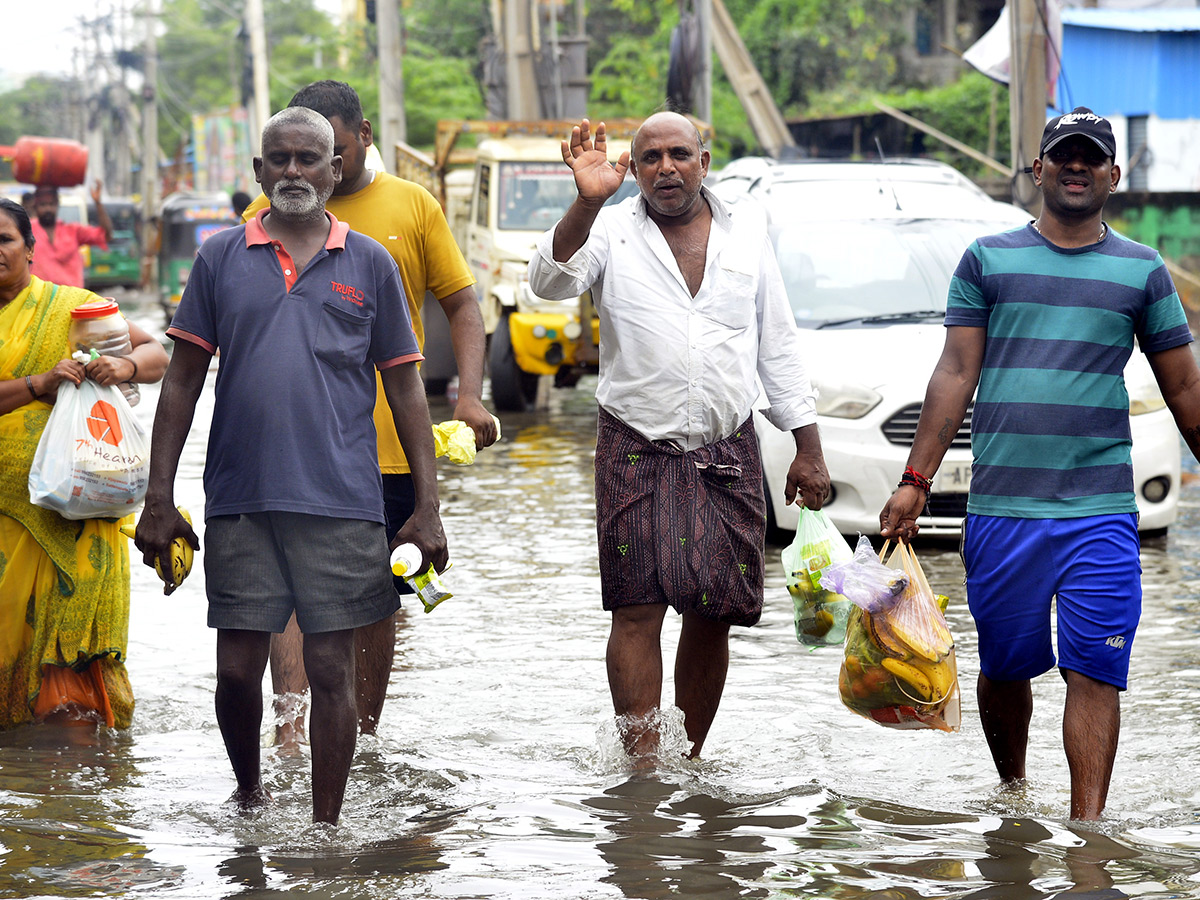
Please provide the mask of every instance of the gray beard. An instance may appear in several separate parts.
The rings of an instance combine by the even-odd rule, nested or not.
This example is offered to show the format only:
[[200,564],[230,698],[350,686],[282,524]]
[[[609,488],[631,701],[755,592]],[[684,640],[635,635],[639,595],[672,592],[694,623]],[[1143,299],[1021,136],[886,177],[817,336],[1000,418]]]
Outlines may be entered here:
[[[273,188],[270,200],[272,210],[289,219],[308,221],[323,218],[325,210],[324,206],[332,192],[331,190],[322,197],[312,185],[301,180],[294,181],[280,181]],[[283,187],[302,187],[306,194],[301,197],[281,193]]]

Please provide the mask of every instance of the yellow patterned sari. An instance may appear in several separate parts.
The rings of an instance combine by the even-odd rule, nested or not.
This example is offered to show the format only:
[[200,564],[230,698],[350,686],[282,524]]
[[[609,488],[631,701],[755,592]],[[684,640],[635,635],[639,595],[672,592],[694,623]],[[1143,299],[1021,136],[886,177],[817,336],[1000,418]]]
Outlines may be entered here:
[[[0,417],[0,728],[10,728],[65,708],[92,714],[112,727],[129,727],[133,709],[133,695],[125,667],[130,599],[129,553],[116,521],[96,520],[70,521],[30,503],[27,480],[35,450],[52,407],[38,399]],[[47,371],[67,355],[71,309],[98,296],[82,289],[49,284],[33,277],[30,286],[0,310],[0,379],[14,379]]]

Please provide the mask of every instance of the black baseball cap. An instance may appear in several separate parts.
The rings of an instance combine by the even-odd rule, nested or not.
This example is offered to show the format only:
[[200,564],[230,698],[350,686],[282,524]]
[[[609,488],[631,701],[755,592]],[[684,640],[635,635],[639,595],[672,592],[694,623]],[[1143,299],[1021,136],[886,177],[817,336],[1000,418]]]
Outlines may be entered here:
[[1078,135],[1091,139],[1109,158],[1115,158],[1115,140],[1110,122],[1086,107],[1080,106],[1069,112],[1049,120],[1044,129],[1039,151],[1039,157],[1043,157],[1052,147],[1069,137]]

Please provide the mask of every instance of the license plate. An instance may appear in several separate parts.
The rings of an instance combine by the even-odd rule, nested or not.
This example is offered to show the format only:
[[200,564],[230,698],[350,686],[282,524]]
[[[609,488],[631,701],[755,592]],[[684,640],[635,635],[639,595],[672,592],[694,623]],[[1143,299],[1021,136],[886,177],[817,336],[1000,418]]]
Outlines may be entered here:
[[943,464],[938,471],[933,488],[936,493],[963,493],[969,491],[971,476],[971,462]]

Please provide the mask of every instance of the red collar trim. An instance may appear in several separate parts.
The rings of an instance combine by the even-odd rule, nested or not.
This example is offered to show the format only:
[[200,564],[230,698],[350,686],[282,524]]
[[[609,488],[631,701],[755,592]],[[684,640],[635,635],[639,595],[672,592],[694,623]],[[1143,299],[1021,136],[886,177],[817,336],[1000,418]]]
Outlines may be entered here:
[[[247,247],[272,243],[272,239],[266,231],[263,220],[269,209],[269,205],[260,210],[253,219],[249,220],[246,224],[245,238]],[[325,246],[326,250],[340,249],[344,250],[346,237],[350,229],[348,224],[340,222],[326,209],[325,214],[330,222],[330,230]]]

